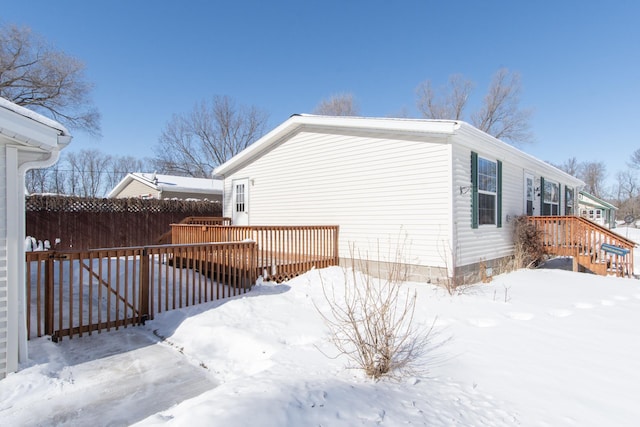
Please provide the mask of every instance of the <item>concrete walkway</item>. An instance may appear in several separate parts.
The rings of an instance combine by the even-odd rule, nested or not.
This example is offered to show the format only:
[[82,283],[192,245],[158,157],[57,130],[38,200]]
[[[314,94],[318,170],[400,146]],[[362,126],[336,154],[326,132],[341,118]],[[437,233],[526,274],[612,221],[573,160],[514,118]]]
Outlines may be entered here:
[[33,398],[26,397],[5,408],[0,402],[0,425],[38,426],[60,425],[109,426],[122,426],[129,425],[218,386],[207,370],[191,362],[176,348],[164,343],[143,325],[79,338],[67,339],[57,344],[42,338],[30,342],[30,359],[34,361],[34,365],[25,369],[39,370],[40,375],[45,369],[49,380],[59,384],[58,393],[44,396],[37,391],[37,384],[24,384],[29,377],[22,377],[20,384],[13,384],[11,375],[0,383],[0,396],[11,394],[9,387],[19,388],[34,387]]

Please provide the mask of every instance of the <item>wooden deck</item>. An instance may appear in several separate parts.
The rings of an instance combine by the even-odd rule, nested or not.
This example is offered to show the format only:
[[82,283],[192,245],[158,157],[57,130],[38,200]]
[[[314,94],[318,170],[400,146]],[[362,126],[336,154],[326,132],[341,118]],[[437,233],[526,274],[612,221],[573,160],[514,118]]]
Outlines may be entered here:
[[313,268],[322,268],[338,264],[339,260],[338,251],[338,226],[235,226],[200,224],[173,224],[171,240],[173,244],[199,243],[210,242],[232,242],[251,241],[256,242],[256,274],[261,275],[264,279],[279,282],[292,278]]
[[636,243],[608,229],[581,217],[573,216],[534,216],[528,217],[529,221],[542,231],[543,245],[547,254],[557,256],[568,256],[573,257],[573,271],[585,270],[601,275],[614,275],[620,277],[632,277],[634,269],[633,254]]

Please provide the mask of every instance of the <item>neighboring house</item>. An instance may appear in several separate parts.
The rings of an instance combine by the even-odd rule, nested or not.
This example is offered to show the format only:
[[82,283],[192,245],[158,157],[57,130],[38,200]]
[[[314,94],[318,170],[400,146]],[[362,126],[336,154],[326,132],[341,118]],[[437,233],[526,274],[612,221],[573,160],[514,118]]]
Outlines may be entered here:
[[341,261],[351,258],[367,258],[383,265],[400,261],[411,266],[412,279],[435,282],[444,280],[476,277],[483,264],[490,274],[499,269],[513,252],[512,219],[520,215],[574,215],[574,196],[584,183],[547,163],[537,159],[461,121],[295,115],[216,169],[215,174],[224,179],[223,216],[231,217],[234,225],[295,225],[316,224],[339,225],[339,248]]
[[0,298],[0,378],[18,369],[18,363],[26,360],[27,354],[25,283],[25,251],[24,247],[25,235],[25,173],[28,169],[49,167],[58,160],[60,151],[70,142],[71,137],[65,127],[54,121],[0,98]]
[[618,208],[611,204],[584,191],[580,191],[578,195],[578,201],[579,215],[592,221],[602,226],[610,228],[615,228],[616,224],[616,212]]
[[148,199],[152,198],[157,199],[206,199],[212,201],[221,201],[222,197],[222,181],[217,179],[211,179],[164,175],[152,173],[129,173],[120,181],[108,195],[109,198],[126,198],[135,197]]

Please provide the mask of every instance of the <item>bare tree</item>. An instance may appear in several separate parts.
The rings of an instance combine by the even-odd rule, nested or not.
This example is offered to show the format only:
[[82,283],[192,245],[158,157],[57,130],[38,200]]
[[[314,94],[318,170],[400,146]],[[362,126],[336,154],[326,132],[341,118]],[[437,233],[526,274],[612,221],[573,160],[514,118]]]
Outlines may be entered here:
[[[502,68],[496,72],[484,98],[480,109],[470,115],[470,122],[479,129],[495,137],[514,144],[531,142],[533,138],[530,128],[530,119],[533,111],[520,108],[521,83],[519,74],[510,72],[507,68]],[[426,81],[420,84],[417,89],[417,106],[424,118],[434,119],[467,120],[465,112],[474,84],[460,75],[454,75],[449,78],[449,85],[435,91],[430,81]]]
[[618,212],[621,218],[629,214],[635,216],[640,210],[640,186],[636,172],[633,170],[622,171],[617,173],[617,196],[616,205],[619,210]]
[[49,168],[50,172],[49,179],[50,177],[49,189],[48,191],[55,194],[67,194],[67,187],[68,171],[64,170],[64,167],[62,162],[59,161]]
[[156,150],[155,163],[162,172],[198,177],[209,177],[215,167],[223,163],[256,141],[263,133],[268,115],[255,107],[236,106],[235,102],[227,96],[215,96],[211,102],[202,101],[196,105],[190,113],[181,115],[175,114],[162,132]]
[[71,128],[81,129],[95,135],[100,133],[100,115],[90,100],[91,85],[85,80],[83,63],[76,59],[50,47],[43,39],[33,33],[26,27],[6,26],[0,29],[0,96],[13,102],[50,116]]
[[606,170],[606,165],[602,162],[583,162],[580,166],[578,177],[584,181],[586,185],[585,190],[589,193],[597,197],[603,198],[603,186],[607,175]]
[[151,172],[151,170],[145,170],[146,161],[129,156],[117,156],[112,158],[110,169],[105,178],[106,182],[107,192],[114,188],[128,173],[141,172]]
[[499,139],[514,143],[530,142],[532,138],[529,121],[532,114],[532,110],[524,110],[520,108],[520,98],[521,86],[519,73],[510,73],[508,69],[502,68],[497,71],[490,85],[488,92],[484,98],[482,108],[471,117],[472,124],[481,130]]
[[617,197],[619,204],[629,199],[635,198],[639,194],[640,190],[637,174],[634,171],[628,170],[626,171],[619,172],[616,174],[617,182]]
[[65,190],[66,186],[67,174],[65,170],[64,161],[58,161],[53,166],[46,168],[32,169],[27,171],[25,175],[25,184],[27,192],[30,194],[38,193],[39,194],[49,193],[58,194],[66,194]]
[[450,75],[448,86],[435,90],[432,86],[431,81],[427,80],[420,84],[416,90],[418,98],[417,103],[418,108],[424,118],[433,119],[438,119],[461,120],[469,98],[474,86],[472,82],[466,79],[460,74]]
[[630,168],[636,169],[640,169],[640,149],[636,149],[632,154],[630,158],[630,160],[628,164]]
[[98,197],[104,195],[106,189],[106,181],[105,177],[110,170],[112,162],[112,157],[97,150],[82,150],[76,153],[74,152],[67,153],[66,160],[71,169],[71,173],[73,194],[85,197]]
[[111,156],[94,149],[75,152],[63,152],[59,161],[49,168],[31,170],[26,173],[26,188],[29,193],[50,193],[90,197],[103,197],[125,177],[127,173],[145,171],[145,165],[153,163],[148,159],[139,160],[130,156]]
[[571,158],[567,159],[566,161],[559,165],[554,165],[554,166],[563,171],[575,177],[578,176],[580,168],[580,164],[575,156]]
[[353,95],[349,93],[331,95],[328,99],[324,99],[314,108],[313,114],[337,116],[355,116],[359,115],[359,109]]
[[25,175],[25,183],[26,191],[30,194],[36,193],[40,193],[40,194],[49,192],[49,186],[51,171],[49,168],[44,168],[40,169],[32,169],[27,171]]

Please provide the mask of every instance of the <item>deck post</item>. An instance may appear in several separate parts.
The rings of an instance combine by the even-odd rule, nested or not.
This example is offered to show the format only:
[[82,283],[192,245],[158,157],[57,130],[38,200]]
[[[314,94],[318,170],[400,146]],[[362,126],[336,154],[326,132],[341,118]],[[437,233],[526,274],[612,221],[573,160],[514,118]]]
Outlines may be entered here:
[[44,331],[45,335],[52,335],[54,327],[54,256],[55,256],[53,251],[45,261],[45,270],[44,272],[45,276],[44,280],[45,284],[44,295]]
[[149,274],[149,264],[150,266],[149,258],[150,256],[146,248],[143,248],[140,260],[140,287],[139,310],[139,323],[144,324],[145,321],[151,319],[149,307],[149,289],[150,285]]

